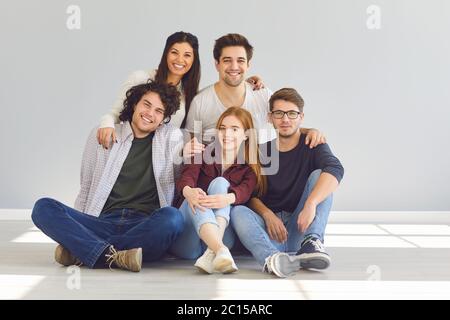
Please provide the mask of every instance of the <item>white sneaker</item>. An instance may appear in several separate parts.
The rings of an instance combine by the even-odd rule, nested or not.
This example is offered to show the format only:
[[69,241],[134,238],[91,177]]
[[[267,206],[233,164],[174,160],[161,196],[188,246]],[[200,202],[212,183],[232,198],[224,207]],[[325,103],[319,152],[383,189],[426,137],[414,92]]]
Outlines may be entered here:
[[214,272],[213,261],[215,257],[216,256],[214,252],[208,248],[207,248],[203,254],[203,255],[199,257],[196,261],[194,265],[200,272],[204,273],[211,274]]
[[213,265],[214,269],[215,270],[222,273],[232,273],[238,270],[238,269],[228,248],[224,247],[217,252],[215,257],[213,261]]

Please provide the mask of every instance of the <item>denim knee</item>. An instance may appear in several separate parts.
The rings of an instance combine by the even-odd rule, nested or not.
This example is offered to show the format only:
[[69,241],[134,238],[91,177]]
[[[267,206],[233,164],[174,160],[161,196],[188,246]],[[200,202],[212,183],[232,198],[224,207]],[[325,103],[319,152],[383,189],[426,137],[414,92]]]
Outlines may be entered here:
[[250,220],[251,216],[253,213],[251,209],[243,205],[237,205],[232,208],[230,212],[230,221],[233,227],[236,231],[242,228],[246,229],[248,225],[248,221]]
[[208,194],[216,192],[225,193],[229,192],[228,191],[228,187],[230,186],[230,183],[223,177],[218,177],[216,178],[210,182],[207,192]]
[[54,206],[55,200],[50,198],[42,198],[38,200],[37,200],[33,207],[31,217],[34,224],[38,227],[39,227],[48,220],[48,216],[52,212],[51,208]]
[[316,169],[309,175],[307,183],[315,185],[317,182],[322,172],[322,170],[320,169]]
[[237,205],[233,207],[232,208],[230,214],[230,219],[233,220],[238,220],[243,217],[245,217],[250,213],[251,209],[244,205]]
[[239,205],[232,207],[232,209],[230,211],[230,221],[236,221],[242,215],[238,212],[242,211],[240,209],[241,205]]

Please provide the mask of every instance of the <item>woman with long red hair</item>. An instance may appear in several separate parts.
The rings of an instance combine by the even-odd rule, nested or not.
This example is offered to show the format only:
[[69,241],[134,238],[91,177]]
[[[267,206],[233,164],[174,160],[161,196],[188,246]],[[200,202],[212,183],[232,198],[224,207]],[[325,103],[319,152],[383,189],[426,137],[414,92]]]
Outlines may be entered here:
[[180,198],[178,204],[185,219],[185,230],[178,238],[171,249],[172,253],[181,258],[193,259],[198,258],[195,265],[200,271],[207,273],[219,272],[228,273],[238,271],[228,247],[223,243],[223,237],[229,222],[231,206],[246,203],[254,193],[262,195],[266,187],[265,179],[261,172],[257,136],[251,114],[243,108],[231,107],[222,114],[217,123],[216,141],[207,147],[201,159],[193,158],[193,164],[185,164],[180,178],[175,185]]

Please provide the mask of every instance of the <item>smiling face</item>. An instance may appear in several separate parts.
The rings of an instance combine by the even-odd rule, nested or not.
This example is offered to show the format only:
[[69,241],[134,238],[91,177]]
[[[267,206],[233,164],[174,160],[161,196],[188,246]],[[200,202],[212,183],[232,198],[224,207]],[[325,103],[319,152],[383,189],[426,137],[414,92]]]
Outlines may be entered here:
[[176,76],[181,77],[189,71],[192,66],[194,59],[194,53],[193,49],[190,44],[186,42],[176,43],[172,45],[167,54],[167,65],[170,73]]
[[216,61],[216,68],[219,73],[220,80],[225,82],[228,86],[236,87],[240,85],[243,81],[245,79],[245,75],[249,67],[249,63],[247,59],[247,54],[245,48],[240,46],[231,46],[223,48],[219,61]]
[[[280,137],[288,138],[295,134],[300,127],[303,121],[304,117],[304,113],[299,113],[296,119],[290,119],[286,113],[281,119],[276,119],[273,114],[269,114],[269,118],[275,129],[278,130]],[[272,113],[277,111],[281,111],[286,112],[293,111],[292,114],[295,112],[299,112],[298,106],[292,102],[279,99],[281,100],[275,100],[273,103]]]
[[146,136],[157,129],[157,127],[164,121],[164,116],[165,108],[158,94],[150,91],[143,95],[139,102],[136,105],[134,109],[131,125],[133,130],[134,136],[138,138],[142,138]]
[[224,118],[221,123],[219,127],[218,138],[223,150],[226,151],[232,151],[236,153],[239,149],[243,141],[245,141],[247,138],[245,134],[245,129],[241,121],[237,117],[233,115],[229,115]]

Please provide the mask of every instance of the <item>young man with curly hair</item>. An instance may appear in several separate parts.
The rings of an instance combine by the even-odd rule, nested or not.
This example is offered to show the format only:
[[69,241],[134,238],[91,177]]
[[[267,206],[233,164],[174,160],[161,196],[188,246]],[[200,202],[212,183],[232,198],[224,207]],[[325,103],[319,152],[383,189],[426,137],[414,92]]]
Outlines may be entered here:
[[174,195],[175,180],[181,165],[180,157],[183,143],[181,130],[166,123],[180,106],[180,95],[175,87],[167,84],[148,82],[131,88],[127,93],[120,119],[122,123],[116,124],[117,142],[108,150],[98,144],[96,136],[97,128],[92,131],[87,141],[83,156],[81,171],[81,188],[73,209],[51,198],[40,199],[35,203],[32,213],[32,219],[36,226],[48,236],[58,243],[55,253],[55,260],[62,265],[82,264],[91,268],[98,267],[113,266],[136,272],[141,270],[142,261],[153,261],[162,257],[183,229],[183,218],[179,210],[171,206]]

